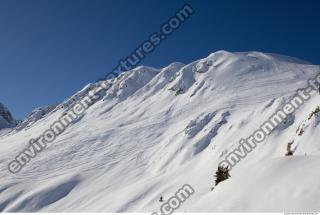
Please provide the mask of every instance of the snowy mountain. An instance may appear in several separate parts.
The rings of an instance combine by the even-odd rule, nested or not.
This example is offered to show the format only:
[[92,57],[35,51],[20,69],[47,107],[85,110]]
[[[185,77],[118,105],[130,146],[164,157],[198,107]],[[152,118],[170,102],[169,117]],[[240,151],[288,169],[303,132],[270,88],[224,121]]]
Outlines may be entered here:
[[[298,59],[279,55],[254,52],[232,53],[224,51],[218,51],[205,58],[186,65],[179,63],[173,63],[166,67],[159,69],[142,66],[126,72],[110,82],[112,86],[98,101],[91,105],[81,117],[73,123],[40,153],[30,159],[20,172],[13,174],[8,171],[8,163],[29,146],[29,140],[38,137],[88,93],[98,87],[99,83],[90,84],[59,105],[37,110],[12,132],[0,137],[0,170],[1,174],[0,197],[0,212],[154,212],[159,211],[162,203],[158,201],[161,195],[166,202],[180,188],[185,184],[190,184],[196,192],[176,210],[182,212],[249,212],[319,211],[320,185],[318,168],[320,164],[319,95],[316,93],[308,100],[249,154],[230,171],[231,177],[211,190],[214,185],[214,174],[220,162],[237,146],[240,139],[248,137],[265,121],[295,95],[297,89],[306,87],[308,79],[314,78],[320,71],[320,67]],[[288,150],[288,144],[292,150],[292,156],[285,156]]]
[[14,130],[19,131],[23,129],[31,127],[32,125],[41,119],[45,117],[45,116],[56,108],[56,105],[52,105],[50,106],[46,106],[37,108],[30,113],[27,117],[14,128]]
[[0,129],[6,128],[10,128],[16,126],[17,122],[12,116],[9,110],[1,103],[0,104]]

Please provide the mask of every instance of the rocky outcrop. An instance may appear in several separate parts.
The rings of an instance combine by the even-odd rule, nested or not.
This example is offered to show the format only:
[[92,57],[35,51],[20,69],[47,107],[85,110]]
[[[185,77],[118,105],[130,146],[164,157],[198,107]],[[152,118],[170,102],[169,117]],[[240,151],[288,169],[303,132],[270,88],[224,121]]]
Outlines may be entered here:
[[17,121],[12,117],[12,115],[8,109],[9,108],[6,108],[1,102],[0,105],[0,129],[6,128],[10,128],[15,126],[17,125]]

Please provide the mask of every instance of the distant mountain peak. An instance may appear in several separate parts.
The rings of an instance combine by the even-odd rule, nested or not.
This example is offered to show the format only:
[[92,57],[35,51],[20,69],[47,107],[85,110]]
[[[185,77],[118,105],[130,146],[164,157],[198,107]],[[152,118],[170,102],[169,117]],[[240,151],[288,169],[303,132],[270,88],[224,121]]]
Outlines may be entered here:
[[6,128],[10,128],[15,126],[17,125],[17,121],[12,117],[12,115],[6,106],[1,103],[0,104],[0,129]]

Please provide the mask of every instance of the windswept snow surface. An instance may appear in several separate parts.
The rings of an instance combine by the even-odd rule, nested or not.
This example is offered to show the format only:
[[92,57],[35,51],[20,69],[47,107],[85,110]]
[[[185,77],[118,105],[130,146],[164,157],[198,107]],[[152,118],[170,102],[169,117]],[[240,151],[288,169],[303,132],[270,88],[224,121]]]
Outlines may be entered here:
[[[319,211],[320,187],[320,147],[319,116],[311,113],[320,105],[318,93],[314,96],[294,114],[290,123],[276,130],[230,172],[231,178],[221,183],[211,191],[214,181],[214,174],[220,161],[237,146],[240,139],[248,137],[292,96],[298,88],[306,87],[308,78],[312,78],[320,71],[319,67],[300,60],[283,56],[256,52],[236,53],[218,51],[205,58],[186,65],[179,63],[174,63],[162,69],[151,68],[142,66],[120,75],[101,100],[90,106],[83,117],[72,125],[42,152],[28,163],[19,173],[13,174],[8,171],[8,163],[24,149],[28,146],[28,140],[39,136],[80,98],[84,96],[90,89],[97,87],[97,83],[90,84],[60,105],[35,111],[21,128],[0,136],[0,212],[150,212],[159,211],[161,204],[158,200],[162,194],[165,201],[185,184],[190,184],[196,192],[180,206],[179,212],[248,212]],[[294,156],[285,156],[288,143],[294,140]],[[303,135],[296,131],[303,127]]]

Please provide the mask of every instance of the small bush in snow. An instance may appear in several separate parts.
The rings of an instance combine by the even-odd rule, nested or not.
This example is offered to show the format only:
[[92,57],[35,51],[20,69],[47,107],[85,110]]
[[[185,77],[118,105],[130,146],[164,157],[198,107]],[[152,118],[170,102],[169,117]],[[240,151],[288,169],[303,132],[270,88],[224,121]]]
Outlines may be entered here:
[[294,142],[292,141],[293,142],[289,142],[287,146],[287,153],[284,155],[288,156],[292,156],[294,152],[291,148],[291,147]]
[[216,178],[215,181],[215,186],[216,186],[221,182],[232,176],[230,176],[228,167],[218,166],[218,170],[216,171],[215,178]]

